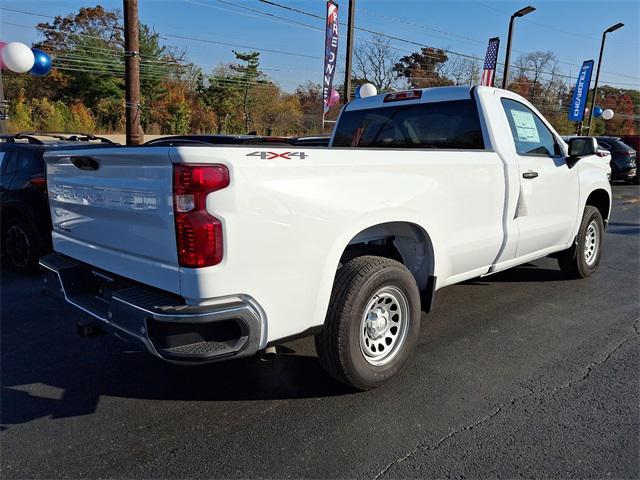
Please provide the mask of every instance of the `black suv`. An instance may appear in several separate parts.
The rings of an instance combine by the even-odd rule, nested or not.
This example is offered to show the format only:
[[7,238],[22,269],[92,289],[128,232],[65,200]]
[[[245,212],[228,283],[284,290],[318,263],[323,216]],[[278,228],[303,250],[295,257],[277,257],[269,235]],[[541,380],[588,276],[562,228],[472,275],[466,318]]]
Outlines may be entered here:
[[609,151],[611,155],[611,180],[619,180],[629,182],[638,183],[638,172],[636,163],[637,155],[636,151],[624,143],[619,137],[607,136],[598,136],[597,139],[599,147]]
[[10,268],[22,274],[36,270],[39,257],[51,250],[51,219],[48,205],[44,153],[56,149],[73,149],[112,146],[118,145],[106,139],[88,134],[71,135],[34,132],[0,136],[0,210],[2,261]]

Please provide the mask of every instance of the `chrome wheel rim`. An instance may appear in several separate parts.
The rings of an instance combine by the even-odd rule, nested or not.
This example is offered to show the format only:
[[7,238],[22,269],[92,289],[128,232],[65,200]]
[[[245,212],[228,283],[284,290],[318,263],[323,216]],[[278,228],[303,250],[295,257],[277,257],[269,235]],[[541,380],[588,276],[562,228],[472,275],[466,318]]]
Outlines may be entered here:
[[409,308],[407,299],[404,293],[396,287],[386,286],[378,290],[370,299],[360,322],[359,335],[360,349],[366,361],[370,364],[376,366],[382,366],[391,362],[402,348],[406,338],[409,324]]
[[8,228],[6,235],[6,253],[12,263],[19,268],[24,268],[27,264],[29,260],[30,250],[30,245],[28,237],[25,231],[17,225],[13,225]]
[[585,236],[584,249],[584,259],[587,265],[592,266],[595,262],[597,258],[600,240],[600,231],[597,223],[594,219],[594,221],[590,222],[587,228]]

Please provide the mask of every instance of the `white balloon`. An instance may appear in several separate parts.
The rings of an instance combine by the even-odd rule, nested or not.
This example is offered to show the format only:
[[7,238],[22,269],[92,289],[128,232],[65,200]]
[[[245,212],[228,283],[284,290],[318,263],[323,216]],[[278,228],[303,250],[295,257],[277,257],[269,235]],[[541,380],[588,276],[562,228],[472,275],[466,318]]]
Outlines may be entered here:
[[614,116],[614,111],[611,109],[605,109],[602,113],[602,118],[605,120],[609,120],[613,118]]
[[2,50],[2,59],[6,67],[10,70],[17,73],[23,73],[28,71],[33,67],[35,60],[32,50],[25,44],[18,42],[9,42]]
[[359,91],[361,99],[362,98],[364,98],[377,95],[377,90],[375,86],[373,84],[369,83],[364,83],[366,84],[361,85]]

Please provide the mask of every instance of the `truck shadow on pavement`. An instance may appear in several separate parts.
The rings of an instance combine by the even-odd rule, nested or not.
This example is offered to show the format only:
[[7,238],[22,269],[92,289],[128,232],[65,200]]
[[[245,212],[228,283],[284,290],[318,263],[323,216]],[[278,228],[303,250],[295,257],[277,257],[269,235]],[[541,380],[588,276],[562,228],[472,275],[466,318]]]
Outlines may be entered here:
[[[41,418],[64,418],[93,414],[103,396],[148,400],[201,402],[259,401],[329,397],[357,393],[330,378],[321,367],[316,357],[312,337],[293,342],[294,351],[283,346],[275,360],[265,362],[256,357],[200,366],[179,366],[166,363],[146,353],[129,351],[129,345],[109,335],[93,339],[80,339],[75,332],[76,312],[71,307],[61,306],[54,300],[39,295],[41,277],[21,277],[3,271],[2,280],[2,311],[1,350],[2,408],[0,412],[0,430]],[[555,260],[523,265],[488,277],[463,282],[467,287],[486,286],[496,282],[543,282],[566,281],[559,269],[554,269]],[[440,306],[430,319],[446,313],[447,307]]]
[[84,340],[76,337],[82,348],[69,358],[35,369],[30,369],[28,359],[12,360],[2,352],[2,409],[0,413],[0,429],[45,417],[54,419],[93,414],[103,396],[148,400],[206,402],[278,400],[335,396],[354,392],[332,380],[321,368],[316,357],[289,353],[279,355],[273,360],[265,362],[256,357],[229,362],[187,367],[168,364],[144,352],[127,351],[128,345],[112,337]]

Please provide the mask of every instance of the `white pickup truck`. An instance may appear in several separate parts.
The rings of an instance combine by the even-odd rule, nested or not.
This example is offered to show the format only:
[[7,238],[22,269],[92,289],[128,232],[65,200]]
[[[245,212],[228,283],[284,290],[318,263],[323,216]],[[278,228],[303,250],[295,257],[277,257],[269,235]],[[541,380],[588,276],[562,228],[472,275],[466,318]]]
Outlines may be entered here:
[[359,389],[375,388],[401,369],[418,337],[421,311],[429,311],[435,290],[461,281],[490,274],[552,254],[569,277],[588,277],[598,266],[612,199],[605,165],[597,156],[594,138],[572,138],[567,145],[535,107],[515,93],[487,87],[444,87],[392,93],[354,100],[343,108],[328,147],[244,146],[149,146],[51,152],[45,157],[55,253],[41,259],[47,290],[82,310],[98,326],[172,363],[197,364],[252,355],[298,336],[314,334],[320,362],[338,380]]

